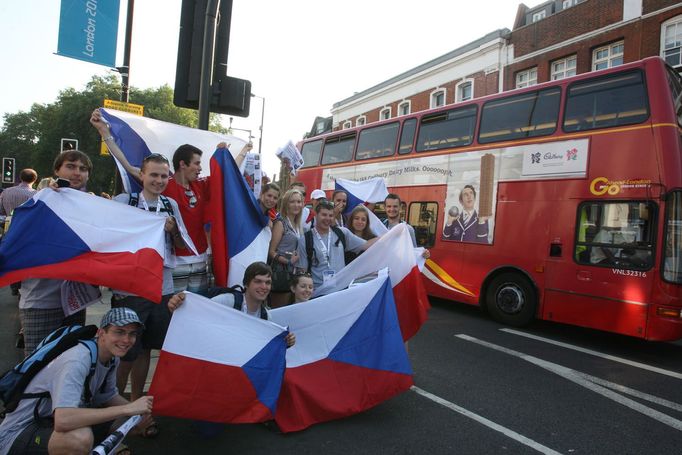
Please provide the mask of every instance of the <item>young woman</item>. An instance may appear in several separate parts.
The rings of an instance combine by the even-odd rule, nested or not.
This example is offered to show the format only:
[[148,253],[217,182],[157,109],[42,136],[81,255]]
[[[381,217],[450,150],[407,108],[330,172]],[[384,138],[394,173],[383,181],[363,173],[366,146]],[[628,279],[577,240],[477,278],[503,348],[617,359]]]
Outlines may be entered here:
[[291,303],[298,303],[308,301],[312,296],[314,289],[313,281],[311,275],[307,273],[301,273],[292,275],[290,290],[291,290]]
[[[349,217],[348,227],[351,232],[365,240],[369,240],[376,237],[370,228],[369,221],[368,209],[362,205],[359,205],[354,208]],[[345,261],[346,265],[353,261],[360,253],[349,251],[345,253]]]
[[267,183],[262,186],[261,194],[259,198],[259,205],[264,214],[268,215],[271,221],[274,221],[277,217],[277,213],[276,208],[280,194],[280,187],[274,183]]
[[284,279],[275,279],[276,275],[282,276],[281,272],[273,271],[273,286],[271,294],[271,307],[275,308],[288,304],[289,286],[289,277],[298,260],[297,252],[298,238],[302,235],[301,222],[303,203],[303,196],[299,189],[290,189],[283,195],[280,216],[273,221],[272,234],[269,250],[269,258],[273,269],[284,269],[288,273]]
[[334,219],[336,223],[336,226],[342,227],[346,227],[346,220],[343,215],[347,204],[347,193],[342,190],[337,190],[333,192],[332,199],[333,204],[334,202]]

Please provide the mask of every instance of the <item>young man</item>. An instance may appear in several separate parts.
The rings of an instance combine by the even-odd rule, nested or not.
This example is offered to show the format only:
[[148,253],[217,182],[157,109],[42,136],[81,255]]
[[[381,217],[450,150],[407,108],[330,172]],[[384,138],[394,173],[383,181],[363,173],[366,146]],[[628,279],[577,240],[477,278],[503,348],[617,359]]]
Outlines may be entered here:
[[36,191],[33,186],[38,177],[36,171],[32,169],[23,169],[20,173],[20,182],[18,185],[5,189],[0,195],[0,215],[11,215],[14,209],[22,204],[32,197]]
[[[250,316],[268,319],[268,310],[266,306],[266,301],[271,289],[272,279],[272,271],[269,265],[262,262],[254,262],[247,267],[245,271],[243,280],[244,290],[243,300],[241,311]],[[235,308],[235,296],[231,293],[226,293],[215,296],[211,300],[231,308]],[[180,293],[175,295],[169,300],[168,305],[169,310],[173,312],[184,303],[185,297],[185,293]],[[295,335],[291,333],[286,338],[287,346],[290,347],[295,344]]]
[[488,243],[488,235],[489,231],[488,218],[479,216],[475,208],[476,198],[476,191],[472,185],[465,185],[459,195],[459,199],[463,209],[462,213],[454,217],[448,213],[448,219],[446,225],[443,230],[443,237],[444,239],[478,243]]
[[[30,354],[41,340],[60,326],[74,324],[85,324],[85,310],[79,312],[65,318],[61,302],[61,285],[64,280],[50,279],[27,279],[21,282],[21,295],[19,304],[21,324],[24,332],[24,355]],[[53,166],[55,178],[69,180],[70,188],[83,191],[87,183],[92,167],[92,162],[86,154],[80,151],[72,150],[60,153],[55,160]],[[57,189],[57,184],[53,183],[52,189]]]
[[[159,304],[120,290],[113,290],[112,307],[128,307],[137,312],[145,327],[135,344],[123,358],[117,376],[117,386],[124,391],[129,374],[131,374],[131,399],[135,400],[141,397],[149,368],[150,354],[151,349],[161,349],[170,320],[167,303],[173,292],[172,270],[175,259],[172,247],[179,248],[185,246],[180,234],[179,226],[184,226],[177,203],[172,199],[162,195],[168,183],[170,168],[168,161],[162,154],[152,154],[144,159],[140,173],[143,189],[139,194],[118,194],[113,200],[120,203],[132,205],[156,215],[165,217],[166,245],[166,259],[163,270],[162,302]],[[152,437],[159,431],[153,423],[146,429],[145,436]]]
[[314,226],[315,222],[316,212],[319,202],[326,199],[326,195],[324,191],[320,189],[315,189],[311,194],[311,199],[312,209],[309,209],[308,215],[302,218],[304,230],[308,231]]
[[[401,200],[397,194],[389,193],[384,200],[384,206],[387,217],[384,221],[384,224],[389,230],[401,223],[405,223],[407,227],[413,243],[413,247],[417,247],[415,232],[413,227],[400,218]],[[426,248],[422,254],[425,259],[430,258],[430,252]]]
[[[334,222],[334,203],[323,199],[317,206],[317,213],[314,226],[310,231],[299,238],[298,247],[298,254],[299,260],[296,267],[305,271],[309,271],[312,275],[315,288],[321,286],[324,282],[332,277],[345,266],[345,251],[357,252],[368,249],[378,238],[367,241],[353,234],[345,227],[332,227]],[[312,236],[312,263],[309,264],[306,246],[306,235]],[[345,242],[341,240],[335,229],[343,235]]]
[[[8,414],[0,426],[0,454],[90,454],[94,445],[99,443],[109,435],[114,419],[140,415],[148,418],[152,411],[153,397],[149,396],[143,397],[131,403],[119,394],[115,384],[115,371],[118,365],[118,358],[124,355],[133,345],[142,324],[135,312],[127,308],[116,308],[109,311],[104,315],[97,333],[97,361],[94,373],[89,382],[92,399],[90,403],[83,403],[83,391],[91,365],[90,349],[81,344],[67,350],[36,374],[25,390],[26,393],[50,392],[48,398],[26,398],[21,401],[16,410]],[[144,419],[141,425],[147,424]]]

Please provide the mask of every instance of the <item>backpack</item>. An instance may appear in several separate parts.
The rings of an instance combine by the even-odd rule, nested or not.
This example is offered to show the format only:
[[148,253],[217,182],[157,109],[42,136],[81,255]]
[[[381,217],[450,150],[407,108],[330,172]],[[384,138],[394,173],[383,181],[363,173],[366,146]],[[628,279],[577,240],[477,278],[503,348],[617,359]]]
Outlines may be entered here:
[[[164,195],[160,195],[159,200],[161,201],[162,207],[158,212],[164,212],[174,216],[173,208],[168,198]],[[130,193],[129,198],[128,205],[135,207],[138,207],[139,199],[139,193]]]
[[[69,349],[81,344],[87,347],[90,353],[90,368],[84,384],[84,401],[87,405],[93,397],[90,388],[90,381],[96,369],[98,351],[97,344],[94,338],[97,332],[97,326],[91,325],[83,327],[78,325],[59,327],[39,343],[33,352],[17,365],[3,374],[0,378],[0,398],[4,402],[5,413],[13,412],[17,407],[20,401],[25,398],[46,398],[50,396],[49,392],[29,393],[24,393],[24,391],[33,378],[46,366],[53,360]],[[115,369],[110,368],[108,375]],[[105,387],[106,379],[101,386]]]
[[[234,299],[234,304],[233,308],[238,311],[242,311],[244,300],[244,289],[238,285],[230,287],[212,287],[200,294],[203,296],[210,299],[219,295],[229,293],[233,295]],[[260,318],[264,320],[268,320],[267,308],[261,304],[260,314]]]
[[[315,254],[313,242],[313,236],[312,229],[311,229],[304,233],[307,262],[307,272],[310,273],[312,265],[312,260]],[[339,242],[341,242],[343,246],[344,252],[346,249],[346,240],[345,236],[343,232],[339,227],[335,226],[331,226],[331,230],[337,235],[337,239],[334,245],[338,246]]]

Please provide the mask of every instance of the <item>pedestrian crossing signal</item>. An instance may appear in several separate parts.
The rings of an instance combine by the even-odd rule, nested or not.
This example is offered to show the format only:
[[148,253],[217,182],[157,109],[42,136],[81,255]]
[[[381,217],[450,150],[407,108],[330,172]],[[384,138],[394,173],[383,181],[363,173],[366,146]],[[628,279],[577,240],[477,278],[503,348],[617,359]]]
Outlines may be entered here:
[[11,158],[4,157],[2,160],[2,183],[13,184],[15,181],[15,159]]

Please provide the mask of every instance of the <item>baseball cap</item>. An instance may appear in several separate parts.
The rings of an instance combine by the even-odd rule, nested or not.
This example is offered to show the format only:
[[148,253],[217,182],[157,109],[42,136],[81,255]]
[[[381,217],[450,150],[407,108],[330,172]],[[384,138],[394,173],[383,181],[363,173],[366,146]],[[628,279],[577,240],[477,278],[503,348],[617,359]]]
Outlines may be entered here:
[[143,327],[145,326],[140,320],[136,312],[129,308],[125,307],[111,308],[103,317],[100,324],[100,328],[104,328],[109,325],[112,325],[120,327],[132,323],[136,323]]
[[310,194],[311,199],[315,200],[321,198],[326,198],[326,195],[324,191],[320,189],[316,189]]

